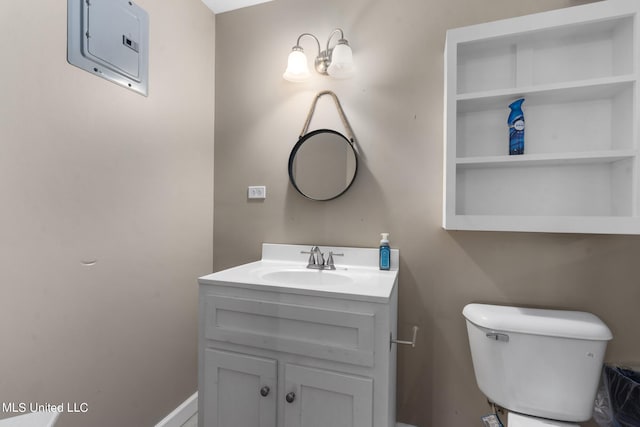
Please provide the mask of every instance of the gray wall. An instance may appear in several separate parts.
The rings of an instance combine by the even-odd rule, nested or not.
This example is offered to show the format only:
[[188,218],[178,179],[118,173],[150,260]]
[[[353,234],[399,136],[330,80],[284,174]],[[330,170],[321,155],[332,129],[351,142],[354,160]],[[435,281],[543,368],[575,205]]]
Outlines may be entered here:
[[[152,426],[196,390],[197,277],[211,271],[213,222],[214,16],[199,0],[141,0],[137,3],[150,14],[150,47],[149,98],[143,97],[66,63],[66,0],[50,1],[3,1],[0,6],[0,53],[0,200],[0,402],[54,404],[87,402],[89,413],[61,415],[59,427]],[[81,262],[96,259],[95,266],[83,266]],[[0,411],[0,419],[16,415]]]
[[[479,425],[478,417],[488,412],[484,397],[476,388],[461,309],[470,301],[588,310],[597,314],[611,327],[615,336],[607,355],[608,361],[640,361],[640,344],[636,327],[639,323],[640,237],[616,236],[474,232],[448,232],[441,229],[442,167],[443,54],[445,31],[450,28],[589,2],[566,0],[278,0],[257,6],[216,16],[216,107],[214,270],[260,258],[260,244],[264,242],[377,247],[380,232],[389,231],[392,246],[400,249],[399,318],[400,335],[408,336],[412,324],[421,326],[417,349],[399,349],[398,420],[424,427],[434,426],[451,427]],[[295,143],[314,95],[325,88],[337,93],[359,141],[361,167],[355,184],[343,197],[327,203],[306,201],[289,186],[286,168],[289,152]],[[323,42],[335,26],[343,27],[353,49],[359,72],[353,80],[335,81],[317,76],[308,84],[295,85],[282,79],[288,53],[301,32],[313,32]],[[246,201],[247,185],[267,185],[267,199],[263,202]],[[342,132],[341,123],[328,115],[315,121],[311,128],[333,126]],[[303,46],[311,57],[316,48],[311,40],[303,40]],[[319,112],[332,108],[329,102]]]

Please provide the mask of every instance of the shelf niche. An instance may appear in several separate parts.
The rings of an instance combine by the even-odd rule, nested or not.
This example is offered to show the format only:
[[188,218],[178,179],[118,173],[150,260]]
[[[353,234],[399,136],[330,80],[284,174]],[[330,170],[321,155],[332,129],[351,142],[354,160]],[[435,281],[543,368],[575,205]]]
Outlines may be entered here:
[[[636,0],[610,0],[596,3],[456,29],[448,30],[445,53],[445,161],[443,227],[447,229],[640,234],[640,219],[638,215],[638,51],[638,17],[640,6]],[[509,102],[525,97],[525,154],[509,156],[507,119]]]

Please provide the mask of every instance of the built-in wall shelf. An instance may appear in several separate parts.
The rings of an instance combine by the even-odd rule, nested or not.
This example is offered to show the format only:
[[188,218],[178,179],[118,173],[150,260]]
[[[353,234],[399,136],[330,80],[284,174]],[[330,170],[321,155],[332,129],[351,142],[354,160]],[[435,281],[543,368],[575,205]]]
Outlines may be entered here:
[[[640,160],[638,140],[639,23],[640,3],[636,0],[609,0],[590,4],[451,30],[447,32],[445,55],[445,147],[443,225],[445,229],[593,233],[640,234]],[[510,103],[519,98],[525,98],[525,155],[510,155],[507,121]]]
[[634,159],[638,153],[634,150],[612,150],[608,151],[580,152],[551,154],[551,153],[517,155],[466,157],[456,159],[457,168],[461,169],[470,168],[492,168],[522,166],[546,166],[576,164],[603,163],[609,163],[627,159]]
[[456,96],[459,112],[467,112],[498,108],[504,108],[506,104],[515,99],[526,97],[528,105],[540,105],[551,102],[556,103],[563,103],[612,98],[619,94],[633,89],[636,79],[633,75],[621,76],[584,80],[568,83],[560,83],[517,88],[502,89],[462,94]]

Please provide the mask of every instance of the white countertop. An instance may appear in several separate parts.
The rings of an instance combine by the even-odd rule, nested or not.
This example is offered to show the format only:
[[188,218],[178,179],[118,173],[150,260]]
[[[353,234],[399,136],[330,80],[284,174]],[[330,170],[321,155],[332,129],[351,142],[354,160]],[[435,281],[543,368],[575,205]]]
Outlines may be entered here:
[[[200,284],[211,284],[290,293],[343,298],[366,301],[383,302],[388,301],[397,282],[399,255],[399,251],[393,248],[391,252],[391,270],[383,271],[378,268],[378,248],[319,247],[327,258],[329,251],[345,255],[334,257],[336,270],[314,270],[306,268],[308,256],[299,252],[309,250],[311,245],[281,245],[264,243],[261,260],[241,265],[204,276],[198,279]],[[274,278],[272,273],[282,274]],[[279,280],[282,276],[287,280]],[[311,280],[298,279],[300,277]]]

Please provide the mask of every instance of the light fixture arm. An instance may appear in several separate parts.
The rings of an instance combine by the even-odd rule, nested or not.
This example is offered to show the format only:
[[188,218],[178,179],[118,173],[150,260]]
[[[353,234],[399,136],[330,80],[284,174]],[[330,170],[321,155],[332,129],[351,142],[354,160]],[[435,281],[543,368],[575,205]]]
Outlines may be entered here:
[[326,51],[329,57],[332,49],[330,49],[330,42],[333,37],[336,33],[340,33],[340,38],[338,42],[338,44],[342,42],[342,43],[346,43],[348,44],[347,42],[344,38],[344,33],[342,29],[341,28],[337,28],[333,30],[333,31],[330,35],[327,41],[326,50]]
[[296,44],[293,48],[294,49],[298,50],[302,50],[302,48],[300,45],[301,40],[303,36],[308,36],[312,37],[315,41],[317,45],[318,50],[318,54],[320,54],[321,50],[320,43],[317,37],[310,33],[302,33],[298,38]]
[[[348,42],[344,37],[344,31],[340,28],[336,28],[331,33],[326,43],[326,49],[322,50],[320,42],[317,37],[310,33],[303,33],[298,36],[296,43],[289,55],[288,65],[283,77],[287,80],[295,82],[304,81],[310,77],[307,65],[307,59],[301,44],[302,38],[306,36],[314,39],[318,50],[314,63],[315,70],[320,74],[325,75],[330,75],[334,78],[348,78],[353,75],[354,69],[351,49]],[[339,38],[332,48],[331,42],[337,34]]]
[[320,43],[317,37],[310,33],[302,33],[298,38],[296,44],[293,48],[293,50],[298,50],[304,52],[300,44],[302,37],[307,36],[312,37],[315,41],[317,46],[318,52],[314,62],[315,67],[316,71],[322,74],[327,74],[327,68],[330,61],[329,57],[326,57],[325,53],[321,49]]
[[331,40],[336,33],[340,34],[340,39],[338,40],[338,44],[349,44],[344,38],[344,33],[341,28],[337,28],[332,31],[329,37],[326,44],[326,50],[320,51],[318,55],[315,60],[315,65],[316,71],[322,74],[326,75],[328,74],[327,70],[332,60],[332,56],[333,48],[330,47]]
[[333,50],[330,46],[330,42],[335,34],[338,33],[339,37],[338,44],[342,43],[348,45],[348,43],[344,38],[344,33],[341,28],[337,28],[332,31],[326,43],[326,50],[321,50],[319,39],[311,33],[302,33],[298,38],[296,44],[292,49],[303,51],[302,47],[299,45],[303,36],[307,36],[311,37],[316,41],[318,52],[314,62],[315,68],[318,73],[325,75],[327,75],[327,69],[331,63],[331,55]]

